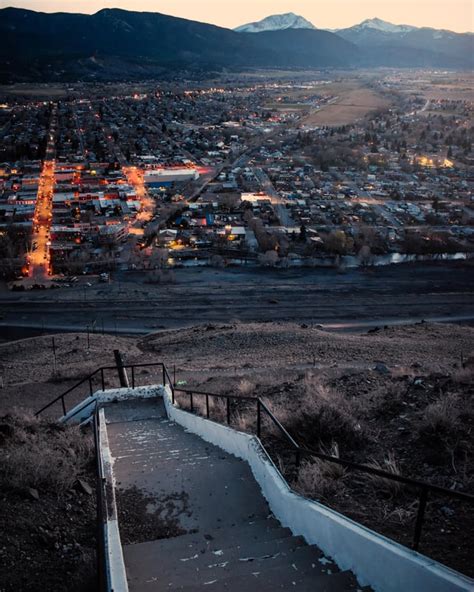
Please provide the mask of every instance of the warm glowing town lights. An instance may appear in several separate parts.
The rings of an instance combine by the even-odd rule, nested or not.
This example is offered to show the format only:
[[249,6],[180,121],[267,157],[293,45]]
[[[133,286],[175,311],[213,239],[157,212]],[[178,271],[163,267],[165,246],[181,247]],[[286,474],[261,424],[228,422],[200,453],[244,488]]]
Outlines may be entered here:
[[28,256],[27,263],[27,272],[29,276],[39,280],[44,280],[51,274],[50,261],[50,248],[51,244],[50,235],[52,216],[53,198],[55,178],[55,160],[45,161],[43,167],[41,174],[34,216],[34,224],[32,238],[32,245],[33,247]]

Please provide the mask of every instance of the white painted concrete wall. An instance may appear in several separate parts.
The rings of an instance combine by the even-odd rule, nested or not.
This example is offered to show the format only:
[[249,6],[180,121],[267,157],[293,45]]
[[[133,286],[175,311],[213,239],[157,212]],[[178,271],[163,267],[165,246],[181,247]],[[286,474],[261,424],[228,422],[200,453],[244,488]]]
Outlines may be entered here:
[[162,385],[149,385],[133,388],[123,388],[109,389],[102,391],[97,391],[91,396],[87,397],[81,402],[70,410],[66,415],[60,418],[61,422],[81,423],[90,418],[95,409],[96,402],[100,405],[117,401],[129,400],[135,398],[141,398],[139,399],[162,396],[163,390]]
[[128,592],[128,585],[120,535],[118,521],[115,496],[115,485],[113,473],[113,462],[108,441],[104,410],[102,408],[99,412],[99,444],[101,452],[102,464],[102,474],[105,478],[108,486],[108,494],[112,496],[110,503],[113,510],[111,516],[107,516],[105,527],[105,554],[107,578],[107,584],[109,592]]
[[370,585],[377,592],[474,592],[474,581],[420,554],[394,542],[366,528],[317,502],[309,500],[293,492],[276,468],[257,438],[194,415],[173,406],[171,402],[171,391],[167,386],[163,397],[169,418],[207,441],[248,462],[272,511],[278,520],[295,534],[303,536],[308,543],[316,545],[336,562],[341,570],[351,570],[356,576],[360,585]]

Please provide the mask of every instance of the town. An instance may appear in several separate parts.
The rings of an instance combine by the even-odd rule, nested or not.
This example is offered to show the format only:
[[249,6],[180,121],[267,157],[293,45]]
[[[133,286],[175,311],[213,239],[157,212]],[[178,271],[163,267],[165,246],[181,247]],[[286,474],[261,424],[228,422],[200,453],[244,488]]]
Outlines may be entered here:
[[472,258],[474,251],[473,100],[461,90],[473,82],[469,74],[452,74],[448,84],[435,72],[387,71],[376,80],[362,74],[345,79],[327,74],[268,80],[231,78],[215,86],[210,84],[64,85],[58,97],[41,98],[11,93],[3,96],[0,108],[0,272],[11,288],[68,287],[80,277],[109,282],[115,270],[145,272],[149,282],[165,282],[173,268],[197,266],[348,267],[384,265],[416,260]]

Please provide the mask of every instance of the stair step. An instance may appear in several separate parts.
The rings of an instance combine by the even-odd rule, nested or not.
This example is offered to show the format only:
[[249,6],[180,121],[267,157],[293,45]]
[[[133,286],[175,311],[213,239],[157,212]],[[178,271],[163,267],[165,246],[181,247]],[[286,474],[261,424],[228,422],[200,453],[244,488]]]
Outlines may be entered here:
[[238,546],[202,552],[195,550],[186,550],[176,551],[173,557],[169,559],[165,565],[161,567],[160,574],[172,580],[175,574],[181,575],[216,569],[220,570],[229,566],[239,567],[246,563],[279,556],[284,553],[306,545],[302,537],[286,537],[264,541],[248,542]]
[[[243,576],[231,577],[206,582],[205,589],[210,592],[242,592],[273,592],[278,590],[282,591],[307,592],[361,592],[365,590],[359,587],[352,573],[347,571],[333,574],[300,574],[295,571],[291,572],[288,568],[278,566]],[[195,592],[203,590],[203,586],[200,582],[170,589],[182,592]],[[144,587],[136,588],[138,592],[144,591],[153,592],[166,588]]]
[[303,577],[308,571],[312,577],[324,573],[329,569],[320,562],[321,556],[320,552],[315,548],[307,546],[293,548],[292,544],[301,545],[301,541],[285,541],[278,551],[278,546],[273,547],[273,552],[251,559],[251,555],[243,554],[241,559],[237,558],[227,561],[219,561],[222,557],[215,557],[212,563],[205,562],[194,566],[192,558],[176,566],[173,572],[164,571],[166,563],[153,562],[155,566],[153,570],[144,571],[143,566],[139,561],[133,566],[127,564],[127,571],[132,590],[140,590],[144,582],[156,582],[152,589],[157,591],[166,590],[178,590],[182,587],[194,585],[206,586],[210,582],[219,581],[231,577],[243,576],[248,579],[255,573],[260,574],[273,567],[278,567],[290,577],[288,581],[293,581],[296,575]]
[[283,528],[278,521],[271,517],[264,519],[258,519],[230,527],[221,528],[182,535],[177,537],[127,545],[124,549],[125,554],[132,557],[136,556],[141,557],[156,553],[173,555],[177,552],[186,552],[195,550],[199,553],[237,546],[247,542],[253,542],[291,536],[291,531],[287,528]]

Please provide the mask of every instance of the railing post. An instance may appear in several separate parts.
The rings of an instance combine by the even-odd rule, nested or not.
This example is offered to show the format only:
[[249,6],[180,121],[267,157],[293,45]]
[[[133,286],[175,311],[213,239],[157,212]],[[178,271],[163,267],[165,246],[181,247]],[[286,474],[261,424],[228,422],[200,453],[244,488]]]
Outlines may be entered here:
[[176,384],[176,366],[174,363],[173,368],[173,386],[177,385]]
[[230,398],[227,397],[226,399],[226,403],[227,419],[227,424],[230,425]]
[[105,391],[105,383],[104,374],[104,370],[105,369],[101,368],[101,383],[102,391]]
[[191,391],[190,396],[190,411],[193,412],[194,412],[193,398],[193,394]]
[[427,501],[428,495],[428,489],[422,486],[419,501],[418,511],[416,520],[414,537],[413,544],[413,549],[418,551],[421,536],[422,528]]
[[129,388],[129,383],[127,374],[121,354],[119,350],[114,350],[114,354],[121,388]]
[[63,416],[65,416],[67,414],[65,402],[64,397],[63,395],[61,398],[63,412]]
[[135,368],[132,364],[132,389],[135,389]]
[[170,385],[172,397],[172,403],[174,406],[175,402],[175,390],[173,386],[174,385]]
[[260,438],[261,434],[261,416],[260,399],[257,399],[257,437]]
[[210,395],[206,394],[206,416],[209,420],[210,415],[209,410],[209,396]]

